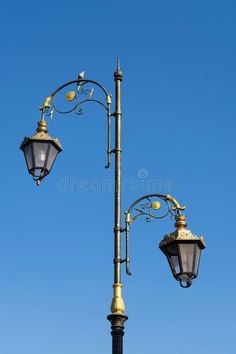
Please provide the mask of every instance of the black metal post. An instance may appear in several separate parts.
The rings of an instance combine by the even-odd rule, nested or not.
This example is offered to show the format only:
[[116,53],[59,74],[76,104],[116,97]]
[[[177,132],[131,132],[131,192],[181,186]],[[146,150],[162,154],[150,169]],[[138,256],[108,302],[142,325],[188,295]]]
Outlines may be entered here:
[[124,323],[128,318],[129,317],[123,314],[117,314],[119,313],[115,314],[111,314],[106,318],[111,322],[111,326],[112,332],[111,330],[112,340],[112,354],[123,354],[123,345],[124,327]]

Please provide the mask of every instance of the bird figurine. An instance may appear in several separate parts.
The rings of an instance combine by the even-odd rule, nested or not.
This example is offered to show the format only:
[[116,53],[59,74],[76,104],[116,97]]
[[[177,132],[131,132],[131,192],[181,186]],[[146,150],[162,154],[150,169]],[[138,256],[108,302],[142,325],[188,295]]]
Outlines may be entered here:
[[77,78],[79,80],[84,79],[85,71],[83,71],[80,73],[79,74]]
[[[80,73],[79,74],[77,78],[77,80],[83,80],[84,79],[85,71],[83,71]],[[77,91],[79,91],[81,86],[80,83],[77,83]]]

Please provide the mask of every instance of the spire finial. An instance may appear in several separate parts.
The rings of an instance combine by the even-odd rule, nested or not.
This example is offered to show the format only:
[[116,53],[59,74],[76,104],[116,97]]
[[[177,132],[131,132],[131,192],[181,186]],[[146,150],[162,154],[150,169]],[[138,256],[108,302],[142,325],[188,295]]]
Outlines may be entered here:
[[120,70],[120,59],[121,58],[117,57],[117,70]]
[[115,80],[120,79],[118,80],[122,80],[123,74],[120,68],[120,59],[121,58],[117,57],[117,66],[116,70],[114,74]]

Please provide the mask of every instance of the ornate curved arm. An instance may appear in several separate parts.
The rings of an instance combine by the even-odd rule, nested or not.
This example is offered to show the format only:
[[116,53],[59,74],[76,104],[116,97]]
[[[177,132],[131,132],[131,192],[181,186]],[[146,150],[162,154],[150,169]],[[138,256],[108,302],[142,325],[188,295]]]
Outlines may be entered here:
[[[181,210],[185,210],[185,206],[181,206],[173,197],[169,195],[155,194],[149,194],[141,197],[136,200],[130,207],[126,213],[126,226],[125,230],[126,234],[126,256],[125,260],[126,264],[126,271],[127,275],[132,275],[129,269],[130,260],[129,253],[129,232],[130,224],[134,222],[138,218],[141,216],[145,216],[145,221],[150,222],[154,219],[161,219],[165,217],[169,214],[175,216],[181,214]],[[163,208],[164,205],[164,211],[160,212]],[[159,200],[163,201],[165,203],[161,203]]]
[[[99,83],[93,80],[78,79],[69,82],[62,85],[51,93],[51,95],[47,97],[42,106],[38,108],[42,111],[41,121],[44,121],[46,115],[52,118],[55,111],[61,114],[67,114],[73,112],[78,115],[82,115],[84,113],[83,104],[89,102],[97,103],[104,108],[107,112],[107,163],[105,167],[109,168],[110,164],[111,148],[111,96],[105,88]],[[71,85],[75,85],[74,90],[65,93],[65,100],[70,106],[68,109],[64,110],[58,107],[56,100],[56,97],[59,92]],[[102,102],[101,100],[93,98],[94,90],[94,86],[99,88],[105,96],[105,102]],[[92,87],[86,88],[87,85],[93,85]]]

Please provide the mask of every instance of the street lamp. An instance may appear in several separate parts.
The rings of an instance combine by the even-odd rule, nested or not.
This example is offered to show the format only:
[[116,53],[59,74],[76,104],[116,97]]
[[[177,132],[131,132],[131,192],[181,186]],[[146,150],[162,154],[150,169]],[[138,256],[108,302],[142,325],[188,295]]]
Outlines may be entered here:
[[[169,215],[175,216],[176,231],[164,237],[159,246],[166,256],[175,279],[179,281],[182,287],[189,287],[193,279],[197,277],[201,250],[205,248],[205,243],[202,237],[198,237],[186,229],[187,224],[185,216],[181,214],[185,207],[180,205],[174,198],[169,195],[153,194],[145,195],[137,199],[130,207],[126,213],[124,229],[122,226],[121,219],[121,121],[122,114],[121,107],[121,85],[123,74],[118,61],[116,70],[114,74],[115,84],[115,111],[111,113],[111,95],[99,82],[84,79],[84,73],[80,74],[77,79],[64,84],[49,95],[40,108],[42,115],[35,136],[25,138],[20,147],[24,153],[28,170],[38,185],[50,172],[58,154],[63,150],[58,139],[52,139],[48,134],[47,123],[44,118],[53,115],[55,111],[61,114],[65,114],[73,112],[79,115],[83,114],[83,105],[87,103],[96,103],[105,109],[107,118],[107,161],[106,168],[110,168],[111,154],[115,154],[115,207],[114,230],[114,272],[113,295],[111,307],[111,312],[107,317],[111,323],[112,347],[112,354],[123,354],[123,347],[124,323],[129,318],[125,314],[125,309],[122,294],[121,271],[121,264],[126,263],[126,273],[130,276],[129,237],[131,224],[139,217],[144,216],[147,222],[157,219],[161,219]],[[62,91],[69,86],[74,88],[65,93],[65,102],[70,105],[69,108],[63,109],[59,108],[56,99],[58,93]],[[124,232],[126,240],[125,258],[121,258],[121,236]],[[111,150],[111,129],[112,119],[114,120],[115,130],[114,148]],[[94,98],[95,89],[102,94],[102,99]]]

